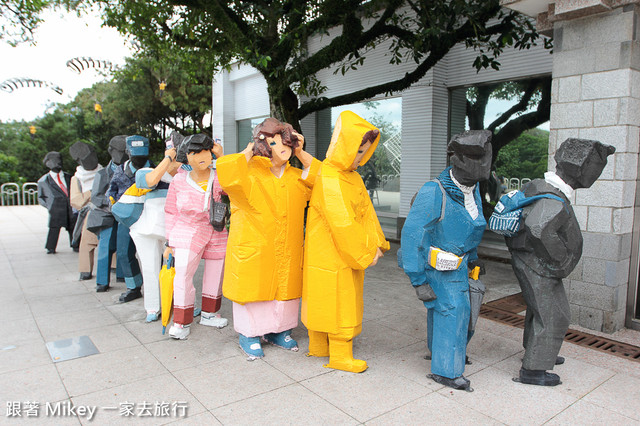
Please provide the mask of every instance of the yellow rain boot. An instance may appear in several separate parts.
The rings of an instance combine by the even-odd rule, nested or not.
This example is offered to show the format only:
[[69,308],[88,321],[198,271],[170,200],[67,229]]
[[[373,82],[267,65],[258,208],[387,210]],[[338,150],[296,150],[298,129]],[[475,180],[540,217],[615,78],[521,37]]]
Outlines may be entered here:
[[327,333],[308,330],[309,338],[309,351],[307,356],[322,357],[329,357],[329,348],[328,337]]
[[352,340],[342,340],[334,338],[329,338],[330,354],[330,359],[329,363],[324,365],[325,368],[330,368],[357,373],[365,371],[368,367],[366,361],[353,358],[352,346],[353,342]]

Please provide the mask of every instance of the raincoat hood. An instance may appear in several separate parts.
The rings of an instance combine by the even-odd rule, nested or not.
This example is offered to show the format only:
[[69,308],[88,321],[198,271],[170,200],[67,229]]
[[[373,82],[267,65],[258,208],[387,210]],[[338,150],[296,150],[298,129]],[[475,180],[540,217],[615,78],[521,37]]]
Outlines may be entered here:
[[[369,131],[378,129],[374,126],[356,114],[350,111],[343,111],[339,116],[336,122],[330,145],[327,152],[325,161],[341,170],[345,171],[350,170],[362,141],[364,135]],[[380,139],[379,133],[360,162],[360,166],[364,165],[372,156],[377,146]]]

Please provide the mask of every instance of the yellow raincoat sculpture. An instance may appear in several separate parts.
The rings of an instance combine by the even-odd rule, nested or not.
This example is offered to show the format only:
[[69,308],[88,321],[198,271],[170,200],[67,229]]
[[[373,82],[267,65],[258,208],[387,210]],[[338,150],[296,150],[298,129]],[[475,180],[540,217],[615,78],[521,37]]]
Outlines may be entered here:
[[326,158],[323,162],[311,196],[307,222],[304,263],[304,277],[301,318],[309,331],[309,356],[330,356],[330,361],[325,367],[361,373],[368,367],[365,361],[353,359],[351,340],[361,332],[363,312],[363,285],[365,269],[375,264],[384,251],[389,249],[366,188],[356,168],[369,160],[375,150],[380,138],[378,129],[351,111],[344,111],[338,118]]
[[[223,295],[233,301],[234,328],[240,335],[240,345],[250,358],[259,358],[265,355],[260,346],[260,336],[271,343],[288,349],[297,350],[297,344],[290,336],[291,329],[296,327],[298,322],[299,299],[302,291],[302,263],[304,228],[304,210],[311,195],[311,191],[321,163],[302,149],[303,136],[295,133],[300,145],[286,145],[294,128],[270,117],[254,129],[254,143],[268,145],[264,154],[248,147],[241,153],[224,156],[217,161],[218,180],[231,199],[231,223],[226,255],[223,288]],[[297,155],[305,167],[305,172],[291,166],[286,162],[291,154]]]

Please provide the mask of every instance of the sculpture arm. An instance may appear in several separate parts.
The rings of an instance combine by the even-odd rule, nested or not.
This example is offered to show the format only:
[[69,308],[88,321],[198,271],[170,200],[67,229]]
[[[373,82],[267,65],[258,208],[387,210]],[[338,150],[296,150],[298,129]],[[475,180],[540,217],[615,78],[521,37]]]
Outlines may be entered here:
[[[380,249],[384,253],[390,249],[390,243],[387,241],[374,208],[370,198],[367,196],[367,211],[365,219],[366,229],[367,233],[371,235],[375,239],[376,243],[376,247]],[[368,193],[365,188],[365,193],[369,194]]]
[[[313,189],[322,191],[320,204],[323,215],[326,219],[336,248],[342,259],[351,269],[364,270],[372,263],[377,251],[377,238],[367,233],[365,227],[356,220],[356,215],[352,207],[352,202],[346,196],[346,192],[338,172],[324,167],[320,186]],[[344,185],[352,185],[349,183],[344,183]]]
[[304,164],[305,168],[301,176],[301,180],[307,187],[311,189],[314,185],[322,164],[320,161],[308,154],[310,158],[308,166]]
[[252,184],[249,175],[249,169],[246,156],[242,153],[225,155],[217,160],[216,169],[218,180],[222,188],[227,194],[232,202],[241,209],[250,210],[249,197],[251,192]]
[[436,182],[427,182],[419,191],[406,219],[401,236],[402,260],[402,267],[410,279],[413,286],[419,286],[427,283],[426,270],[430,268],[427,264],[428,251],[432,243],[429,230],[440,218],[442,206],[442,194]]
[[178,215],[176,201],[176,186],[173,181],[169,186],[166,197],[164,211],[165,209],[165,236],[168,241],[172,231],[178,220]]
[[565,223],[569,220],[569,216],[564,209],[563,203],[559,201],[551,199],[542,199],[535,202],[529,210],[525,220],[525,229],[535,255],[544,262],[560,263],[569,256],[568,248],[561,236],[561,229]]
[[70,197],[70,202],[71,206],[77,210],[81,209],[89,202],[92,194],[88,191],[85,193],[82,192],[81,184],[79,180],[74,176],[71,180],[69,191]]
[[[138,169],[135,174],[135,183],[137,188],[144,189],[155,189],[155,188],[164,174],[164,170],[161,174],[162,167],[159,166],[154,169],[146,168]],[[167,158],[166,160],[166,161],[170,163]]]
[[[48,209],[50,209],[51,205],[50,195],[47,187],[46,188],[47,183],[41,180],[39,181],[38,182],[38,201],[40,205]],[[46,175],[45,177],[42,179],[46,179]]]

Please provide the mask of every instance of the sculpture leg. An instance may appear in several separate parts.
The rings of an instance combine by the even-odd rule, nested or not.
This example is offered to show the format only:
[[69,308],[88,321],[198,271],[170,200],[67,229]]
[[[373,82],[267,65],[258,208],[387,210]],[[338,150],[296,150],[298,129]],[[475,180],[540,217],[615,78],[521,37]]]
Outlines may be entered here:
[[121,264],[126,284],[128,289],[139,289],[142,285],[142,278],[138,262],[136,258],[136,253],[135,246],[129,234],[129,228],[121,224],[119,224],[117,231],[117,261]]
[[329,346],[328,335],[327,333],[310,330],[308,330],[309,340],[309,349],[308,356],[323,357],[329,356]]
[[427,342],[430,353],[432,353],[433,343],[433,330],[434,314],[434,310],[433,308],[431,309],[427,309]]
[[525,354],[522,367],[527,370],[549,370],[553,368],[570,322],[570,308],[564,287],[561,279],[544,277],[537,274],[518,258],[514,256],[513,268],[522,289],[524,298],[527,305],[527,316],[528,322],[525,323]]
[[45,247],[49,253],[54,253],[56,249],[60,231],[61,227],[50,227],[48,233],[46,242]]
[[431,349],[432,358],[431,363],[431,373],[452,379],[462,376],[464,371],[470,312],[470,305],[468,291],[468,284],[466,280],[460,282],[453,280],[446,282],[431,283],[437,295],[436,302],[425,302],[430,311],[433,311],[432,317],[431,334],[432,338]]
[[110,282],[110,273],[112,261],[112,256],[116,249],[116,238],[117,230],[113,226],[100,231],[98,239],[97,254],[96,277],[97,291],[102,292],[108,289]]
[[329,342],[329,363],[323,367],[358,373],[365,371],[368,367],[366,361],[353,358],[353,338],[361,333],[361,325],[357,327],[342,328],[336,335],[332,333],[328,334]]
[[174,279],[174,322],[183,325],[187,325],[193,323],[193,314],[196,292],[193,283],[193,278],[200,262],[200,253],[195,252],[188,249],[180,248],[175,248],[175,269],[176,273]]
[[200,324],[219,328],[223,328],[228,324],[228,320],[222,317],[218,312],[221,306],[222,288],[224,264],[224,259],[205,259],[205,263],[204,270],[202,288],[202,308]]
[[160,312],[160,294],[159,273],[162,267],[162,254],[164,250],[164,246],[163,241],[154,236],[142,235],[131,231],[130,235],[135,244],[140,262],[142,272],[144,287],[144,306],[147,314]]
[[78,264],[78,269],[81,274],[81,279],[89,279],[92,275],[94,263],[94,251],[98,243],[97,238],[92,232],[88,231],[86,227],[87,225],[86,221],[85,221],[80,240]]

